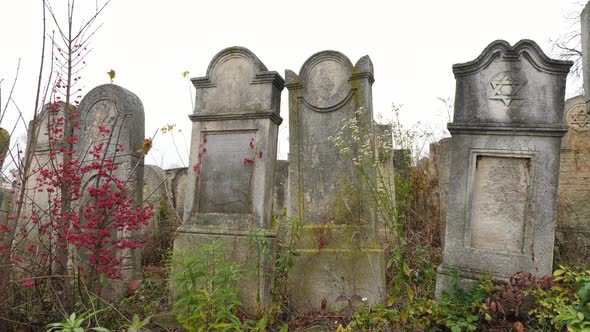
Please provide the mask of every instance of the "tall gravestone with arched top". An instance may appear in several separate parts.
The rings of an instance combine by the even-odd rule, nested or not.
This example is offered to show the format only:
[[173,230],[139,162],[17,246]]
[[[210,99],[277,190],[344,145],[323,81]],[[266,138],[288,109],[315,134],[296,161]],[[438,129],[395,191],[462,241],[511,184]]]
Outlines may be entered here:
[[[277,149],[278,126],[282,121],[280,114],[280,93],[283,88],[284,79],[276,72],[269,71],[253,52],[241,47],[230,47],[219,52],[210,63],[205,77],[191,79],[196,90],[195,112],[189,116],[192,122],[191,149],[183,221],[177,232],[174,247],[185,251],[198,248],[202,244],[218,240],[224,241],[229,251],[228,259],[238,263],[244,263],[247,276],[240,287],[239,296],[248,312],[255,313],[257,309],[271,304],[271,297],[273,261],[276,233],[272,228],[272,209],[274,177]],[[252,240],[264,242],[268,252],[252,250]]]
[[297,219],[301,226],[301,238],[297,245],[301,255],[295,258],[294,266],[289,275],[289,287],[294,306],[301,312],[346,306],[348,298],[366,298],[370,302],[381,302],[385,297],[384,253],[379,244],[378,230],[370,199],[364,190],[364,181],[350,157],[340,151],[329,138],[336,135],[343,121],[357,117],[360,122],[372,127],[372,98],[373,66],[369,56],[364,56],[353,66],[349,59],[341,53],[333,51],[324,51],[315,54],[305,62],[298,75],[291,71],[286,71],[286,86],[289,90],[290,153],[289,158],[289,213],[291,218]]
[[[73,148],[77,151],[75,156],[83,167],[106,160],[112,160],[115,167],[112,172],[108,171],[104,174],[99,174],[98,170],[92,170],[83,174],[82,179],[83,196],[77,203],[81,208],[80,213],[82,217],[87,204],[95,204],[88,189],[92,186],[98,187],[102,185],[108,177],[117,178],[123,182],[127,192],[131,193],[135,205],[143,205],[143,188],[144,166],[143,155],[137,151],[143,147],[145,135],[145,118],[143,106],[140,99],[133,92],[114,84],[105,84],[96,87],[89,91],[80,102],[79,109],[80,114],[79,127],[74,130],[74,134],[80,138]],[[126,248],[116,253],[123,259],[119,268],[122,278],[107,281],[103,290],[103,295],[116,298],[124,295],[130,282],[142,278],[141,257],[141,248]],[[110,228],[112,238],[136,240],[143,235],[140,229],[130,229],[120,226],[116,226],[116,222],[111,220]],[[99,159],[88,153],[98,145],[103,145]],[[115,194],[118,190],[113,182],[109,187]],[[85,259],[85,252],[80,252],[81,257]]]

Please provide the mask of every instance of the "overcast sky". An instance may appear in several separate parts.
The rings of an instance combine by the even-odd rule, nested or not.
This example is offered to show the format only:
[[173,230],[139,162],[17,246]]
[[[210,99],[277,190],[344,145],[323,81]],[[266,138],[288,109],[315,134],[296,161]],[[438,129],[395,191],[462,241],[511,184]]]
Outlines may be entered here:
[[[403,104],[401,121],[408,127],[418,121],[430,126],[441,135],[448,119],[444,106],[437,98],[453,97],[455,85],[451,64],[472,61],[492,40],[503,39],[513,44],[522,39],[533,39],[550,55],[556,57],[551,41],[570,31],[579,29],[572,17],[579,16],[582,0],[449,0],[395,1],[373,0],[354,1],[338,0],[263,1],[191,0],[153,1],[145,0],[112,0],[97,21],[102,25],[93,38],[91,45],[93,50],[86,59],[88,65],[82,74],[85,92],[98,85],[110,82],[106,71],[116,70],[115,83],[137,94],[143,103],[146,116],[146,136],[152,136],[156,129],[167,124],[176,124],[181,131],[173,134],[181,156],[174,150],[171,136],[158,134],[146,162],[168,168],[186,165],[190,135],[190,121],[187,115],[192,112],[189,77],[183,78],[181,73],[188,70],[191,77],[204,76],[209,62],[218,51],[229,46],[244,46],[254,52],[269,69],[277,71],[283,76],[285,68],[297,72],[308,57],[321,50],[336,50],[346,54],[354,64],[361,56],[368,54],[374,63],[376,80],[373,86],[374,110],[387,117],[392,103]],[[1,0],[0,5],[0,76],[4,103],[13,80],[19,58],[21,62],[14,100],[29,120],[32,116],[40,53],[42,26],[40,0]],[[286,159],[288,149],[288,111],[287,106],[288,92],[284,89],[281,114],[285,120],[280,130],[279,158]],[[89,18],[98,0],[78,0],[78,19]],[[14,125],[16,109],[12,106],[9,115],[0,125],[10,130]],[[578,83],[568,86],[568,97],[577,94]],[[53,0],[54,8],[63,7],[66,0]],[[24,129],[20,125],[16,136],[23,138]]]

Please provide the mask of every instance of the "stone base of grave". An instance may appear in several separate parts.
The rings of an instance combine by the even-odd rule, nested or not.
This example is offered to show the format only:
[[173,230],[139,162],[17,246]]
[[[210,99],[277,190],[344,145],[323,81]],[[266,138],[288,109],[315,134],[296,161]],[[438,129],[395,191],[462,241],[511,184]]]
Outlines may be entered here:
[[[294,257],[294,266],[289,272],[288,280],[289,294],[293,307],[301,314],[322,310],[322,303],[325,302],[325,310],[336,311],[346,308],[349,304],[344,298],[350,299],[355,295],[361,298],[366,298],[367,303],[379,303],[385,301],[386,297],[385,280],[385,254],[375,241],[370,242],[364,241],[365,237],[360,234],[358,227],[344,226],[305,226],[302,230],[301,238],[298,251],[301,255]],[[356,302],[357,306],[363,305]]]
[[174,260],[182,259],[182,255],[190,254],[187,250],[198,251],[203,244],[209,244],[216,240],[224,243],[227,251],[226,261],[241,264],[244,271],[241,276],[243,280],[236,286],[239,290],[238,296],[243,306],[243,310],[249,314],[256,314],[260,309],[269,307],[272,303],[273,298],[271,292],[273,285],[274,255],[276,251],[276,234],[267,234],[258,241],[266,243],[265,253],[259,254],[252,245],[254,235],[248,231],[226,230],[222,234],[218,229],[214,231],[208,229],[187,227],[182,226],[177,233],[174,243]]
[[[452,292],[454,288],[453,285],[456,281],[458,287],[462,289],[469,289],[476,286],[482,278],[486,276],[487,272],[481,271],[477,271],[469,269],[456,267],[449,267],[441,264],[438,269],[437,274],[435,296],[437,300],[441,300],[443,291]],[[494,275],[493,279],[506,279],[510,276],[498,276]]]

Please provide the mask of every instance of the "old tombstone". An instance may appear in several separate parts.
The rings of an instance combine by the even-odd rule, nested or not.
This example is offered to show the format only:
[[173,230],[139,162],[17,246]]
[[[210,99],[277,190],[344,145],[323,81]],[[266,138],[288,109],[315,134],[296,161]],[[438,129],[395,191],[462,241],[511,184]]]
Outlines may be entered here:
[[578,96],[565,101],[564,119],[570,129],[562,139],[559,187],[558,194],[558,214],[556,236],[559,245],[560,261],[573,265],[590,262],[590,203],[590,189],[587,184],[590,176],[590,119],[588,115],[584,96]]
[[[154,165],[144,165],[143,192],[143,199],[145,203],[150,204],[154,207],[154,214],[150,219],[147,226],[140,233],[148,242],[142,247],[142,265],[158,264],[165,256],[170,249],[170,245],[173,239],[173,234],[177,227],[174,222],[174,211],[171,205],[171,195],[169,195],[169,180],[166,176],[166,172],[159,167]],[[176,226],[172,229],[172,225]]]
[[42,217],[48,215],[50,207],[50,196],[48,191],[43,188],[38,182],[43,179],[39,170],[49,170],[53,171],[59,169],[59,164],[63,162],[63,152],[58,151],[58,147],[64,144],[63,138],[59,137],[57,133],[49,134],[54,129],[58,130],[63,130],[63,125],[60,120],[64,116],[65,104],[59,105],[55,103],[47,103],[43,108],[41,112],[37,115],[36,119],[29,122],[27,137],[26,159],[30,159],[30,175],[26,182],[21,186],[20,190],[24,191],[23,215],[28,216],[18,221],[20,228],[25,228],[28,235],[26,242],[35,243],[39,241],[45,241],[48,239],[40,233],[38,223],[33,222],[33,218],[39,217],[42,224],[47,218]]
[[430,145],[430,157],[434,164],[436,182],[434,191],[438,201],[438,216],[441,227],[440,231],[441,237],[441,246],[444,247],[444,236],[446,220],[448,195],[448,191],[450,176],[451,138],[447,137],[442,139],[437,142]]
[[172,211],[176,216],[179,219],[178,222],[180,224],[182,220],[184,213],[184,206],[186,193],[188,186],[188,167],[183,167],[181,168],[168,169],[165,171],[168,179],[167,185],[170,191],[168,194],[172,196],[171,199],[174,210]]
[[[291,71],[286,71],[286,86],[289,91],[290,146],[289,165],[289,215],[300,223],[302,232],[297,248],[301,254],[296,259],[289,275],[289,288],[294,307],[301,313],[328,308],[340,308],[347,305],[347,299],[366,298],[369,303],[381,302],[385,297],[384,253],[378,242],[380,238],[368,197],[363,192],[363,183],[352,161],[340,151],[328,138],[337,134],[342,121],[359,116],[364,123],[372,122],[372,98],[373,66],[369,56],[364,56],[353,66],[349,59],[341,53],[333,51],[323,51],[311,56],[303,65],[298,75]],[[364,112],[356,112],[363,107]]]
[[[75,146],[76,156],[82,165],[88,165],[97,161],[88,152],[98,145],[103,143],[101,158],[112,159],[116,169],[110,174],[99,174],[95,170],[82,175],[82,186],[85,190],[79,204],[83,206],[92,200],[87,189],[112,176],[124,181],[128,191],[132,193],[134,204],[143,204],[143,186],[144,170],[143,155],[137,151],[143,147],[144,141],[145,124],[143,106],[139,98],[132,92],[114,84],[106,84],[96,87],[88,92],[81,101],[79,106],[80,116],[80,127],[74,131],[79,138],[79,142]],[[123,295],[131,281],[142,278],[141,261],[141,249],[125,249],[118,253],[123,259],[120,269],[122,280],[111,280],[105,285],[104,294],[116,297]],[[141,230],[131,230],[121,229],[117,230],[113,228],[112,236],[121,239],[136,239],[141,236]]]
[[144,233],[150,236],[156,236],[159,232],[160,222],[163,221],[163,214],[167,214],[168,199],[166,189],[167,182],[166,173],[161,168],[155,165],[144,165],[143,192],[143,198],[145,202],[155,205],[155,213],[150,220],[150,225],[146,229]]
[[[277,72],[269,71],[253,52],[241,47],[231,47],[221,51],[211,60],[205,77],[191,79],[196,89],[196,99],[194,113],[189,116],[193,123],[190,160],[186,193],[183,224],[178,229],[174,247],[181,252],[196,249],[202,244],[218,240],[224,241],[230,252],[230,260],[245,264],[247,275],[238,295],[249,313],[254,313],[259,308],[268,306],[272,300],[271,296],[273,260],[268,256],[274,251],[276,234],[272,228],[272,210],[274,178],[277,149],[278,126],[282,121],[280,114],[280,93],[283,88],[284,80]],[[270,253],[251,250],[249,242],[254,235],[258,240],[267,243]]]
[[476,60],[467,63],[453,65],[453,71],[457,80],[454,121],[447,126],[452,135],[451,152],[450,184],[449,188],[443,264],[439,267],[436,288],[437,296],[451,288],[454,271],[458,274],[459,285],[463,287],[471,285],[488,272],[498,278],[506,278],[522,270],[537,274],[552,274],[552,265],[559,171],[560,140],[567,129],[563,120],[563,107],[566,77],[572,62],[549,59],[534,41],[524,40],[512,46],[504,41],[496,41],[490,44]]

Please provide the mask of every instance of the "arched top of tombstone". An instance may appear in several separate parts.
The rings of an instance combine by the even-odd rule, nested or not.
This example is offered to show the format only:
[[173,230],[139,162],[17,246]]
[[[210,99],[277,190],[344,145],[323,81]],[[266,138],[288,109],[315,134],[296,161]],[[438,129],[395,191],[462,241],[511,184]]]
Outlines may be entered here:
[[190,78],[195,88],[219,87],[223,87],[227,85],[231,88],[236,85],[236,83],[244,85],[255,83],[272,83],[281,89],[283,81],[279,74],[269,70],[254,53],[245,47],[236,46],[223,49],[214,56],[209,65],[205,77]]
[[573,62],[569,61],[559,60],[549,58],[542,50],[537,43],[531,40],[524,39],[511,46],[506,40],[497,40],[488,45],[480,55],[475,60],[463,63],[453,65],[453,71],[456,77],[473,74],[486,69],[498,56],[503,61],[516,61],[523,57],[527,59],[533,67],[542,72],[553,74],[558,74],[567,75]]
[[213,57],[207,70],[206,76],[202,77],[191,78],[191,81],[196,89],[195,102],[193,114],[188,117],[193,121],[225,120],[251,118],[270,118],[277,123],[281,123],[280,112],[280,92],[284,86],[284,79],[276,71],[268,71],[266,67],[254,53],[244,47],[230,47],[223,50]]
[[116,130],[112,137],[117,137],[117,144],[121,144],[132,153],[143,146],[145,131],[145,118],[143,104],[136,94],[120,86],[113,84],[106,84],[95,87],[84,96],[79,106],[80,116],[80,130],[87,139],[94,139],[98,136],[99,126],[105,127],[110,130]]
[[286,69],[286,86],[290,89],[302,89],[302,95],[306,104],[319,111],[327,111],[335,109],[344,104],[350,99],[354,88],[350,81],[359,78],[366,78],[373,84],[373,65],[371,59],[366,55],[359,59],[354,67],[348,57],[341,53],[336,51],[326,50],[317,53],[308,58],[301,68],[298,76],[292,71]]

